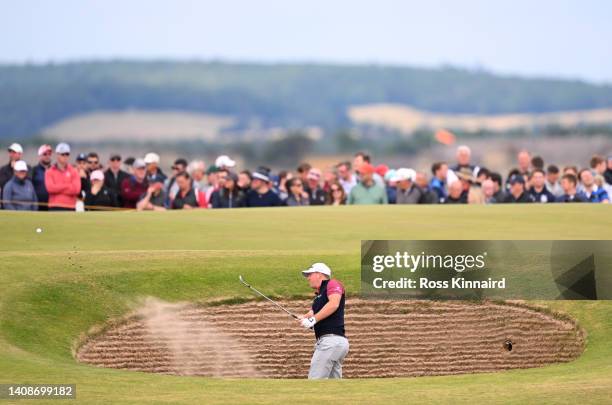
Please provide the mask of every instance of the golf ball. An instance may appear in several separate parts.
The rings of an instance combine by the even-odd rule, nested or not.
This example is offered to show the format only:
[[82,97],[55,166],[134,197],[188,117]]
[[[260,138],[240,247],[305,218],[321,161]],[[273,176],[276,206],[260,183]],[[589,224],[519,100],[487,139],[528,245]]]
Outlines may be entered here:
[[42,231],[42,229],[40,228],[36,228],[36,232],[39,233],[43,232]]

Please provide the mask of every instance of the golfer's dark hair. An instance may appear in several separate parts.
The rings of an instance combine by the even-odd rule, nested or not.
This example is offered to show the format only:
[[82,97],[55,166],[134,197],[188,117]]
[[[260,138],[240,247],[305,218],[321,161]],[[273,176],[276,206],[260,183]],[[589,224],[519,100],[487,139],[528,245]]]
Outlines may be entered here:
[[431,170],[432,174],[435,176],[438,170],[439,170],[445,165],[447,165],[447,163],[442,161],[438,162],[436,162],[432,165]]
[[95,158],[99,159],[99,155],[95,152],[89,152],[87,156],[89,158]]
[[590,166],[593,170],[594,169],[600,164],[605,162],[605,160],[602,156],[598,155],[594,155],[591,159],[590,162]]
[[344,166],[349,170],[352,168],[351,163],[348,161],[345,161],[338,163],[336,166],[337,169],[343,166]]
[[545,176],[545,171],[540,168],[536,168],[530,173],[529,178],[530,179],[532,178],[535,173],[540,173]]
[[539,169],[543,169],[544,167],[544,161],[542,157],[540,156],[534,156],[531,160],[531,164],[534,168]]
[[547,167],[547,173],[552,174],[557,174],[560,172],[559,167],[553,164],[552,164]]
[[354,157],[356,157],[360,156],[365,162],[370,163],[371,163],[371,160],[370,155],[362,151],[355,153]]
[[564,174],[562,177],[562,179],[565,179],[569,181],[575,186],[577,185],[577,177],[570,173],[567,174]]
[[500,188],[502,187],[502,178],[501,174],[497,173],[498,172],[494,172],[490,174],[490,178],[493,182],[497,183]]
[[309,163],[305,162],[303,162],[296,168],[297,172],[301,174],[303,173],[307,173],[312,167]]
[[251,180],[252,180],[252,175],[250,171],[248,170],[244,170],[240,172],[240,174],[244,174],[245,175]]

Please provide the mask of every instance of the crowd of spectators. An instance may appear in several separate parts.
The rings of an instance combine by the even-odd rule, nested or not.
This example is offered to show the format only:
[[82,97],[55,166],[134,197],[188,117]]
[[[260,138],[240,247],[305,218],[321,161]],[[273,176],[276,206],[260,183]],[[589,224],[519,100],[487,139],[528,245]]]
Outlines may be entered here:
[[61,142],[54,148],[45,144],[38,149],[38,162],[30,168],[22,158],[24,148],[15,142],[8,147],[9,162],[0,168],[0,187],[3,210],[101,210],[128,209],[161,211],[171,209],[223,208],[363,204],[488,204],[511,203],[609,203],[612,190],[612,156],[594,155],[586,167],[545,165],[543,159],[523,149],[517,154],[516,165],[504,178],[500,173],[473,163],[469,146],[458,146],[454,163],[440,161],[432,164],[430,173],[404,167],[392,169],[383,164],[374,166],[368,153],[358,152],[351,161],[342,161],[326,172],[307,163],[300,164],[295,171],[283,171],[273,174],[268,167],[260,166],[253,171],[236,169],[236,162],[226,155],[219,156],[212,165],[206,166],[202,160],[176,159],[168,176],[160,168],[160,156],[149,152],[142,158],[123,158],[118,154],[112,154],[104,167],[97,153],[79,154],[71,162],[71,147]]

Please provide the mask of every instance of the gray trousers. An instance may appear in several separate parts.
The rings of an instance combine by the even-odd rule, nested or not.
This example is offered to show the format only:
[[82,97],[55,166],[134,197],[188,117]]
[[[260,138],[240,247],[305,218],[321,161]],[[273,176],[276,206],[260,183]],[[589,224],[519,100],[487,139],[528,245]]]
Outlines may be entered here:
[[314,347],[314,351],[311,362],[308,378],[314,379],[342,378],[342,363],[349,350],[349,342],[345,337],[336,335],[322,335],[317,341]]

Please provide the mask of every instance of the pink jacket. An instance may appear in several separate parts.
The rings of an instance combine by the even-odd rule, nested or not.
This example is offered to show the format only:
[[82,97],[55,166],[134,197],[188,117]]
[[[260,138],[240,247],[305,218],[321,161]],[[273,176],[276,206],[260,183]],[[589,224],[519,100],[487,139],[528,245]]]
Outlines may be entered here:
[[45,173],[45,185],[49,195],[49,206],[54,207],[75,208],[76,201],[81,189],[81,181],[80,176],[76,168],[68,164],[65,170],[60,170],[55,163]]

